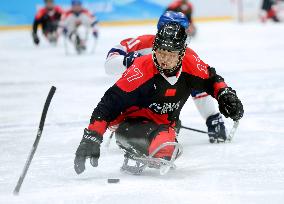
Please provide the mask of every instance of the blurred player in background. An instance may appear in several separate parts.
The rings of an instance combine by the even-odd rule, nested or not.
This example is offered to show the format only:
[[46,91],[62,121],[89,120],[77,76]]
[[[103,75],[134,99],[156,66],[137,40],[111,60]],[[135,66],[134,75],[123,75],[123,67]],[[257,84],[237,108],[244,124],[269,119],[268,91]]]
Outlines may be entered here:
[[57,30],[58,26],[58,24],[63,13],[63,11],[60,7],[55,5],[53,0],[44,0],[45,6],[45,7],[40,9],[36,14],[33,24],[32,33],[33,40],[36,45],[40,44],[40,40],[37,34],[38,26],[41,25],[44,36],[48,39],[48,41],[52,43],[56,43],[59,35],[58,34]]
[[97,39],[98,35],[98,32],[96,26],[97,22],[95,16],[90,13],[87,9],[83,8],[81,0],[72,0],[71,3],[71,9],[65,13],[62,19],[62,25],[64,28],[64,32],[69,39],[75,46],[76,51],[79,53],[86,50],[86,43],[88,36],[90,30],[91,30],[94,38]]
[[[131,66],[135,59],[143,55],[146,55],[152,53],[152,48],[155,37],[155,35],[151,35],[142,35],[135,38],[130,38],[122,40],[119,45],[114,46],[108,53],[107,58],[105,64],[105,70],[107,74],[111,75],[120,74],[124,72],[127,68]],[[210,143],[220,143],[226,141],[227,138],[226,133],[224,122],[221,115],[217,109],[216,109],[214,100],[211,96],[204,92],[200,91],[192,91],[191,95],[197,108],[201,115],[205,120],[208,128],[208,132],[215,133],[209,135],[209,139]],[[162,27],[167,23],[171,22],[175,22],[179,24],[186,30],[190,27],[187,17],[183,13],[179,12],[170,11],[166,11],[160,18],[157,25],[158,31]],[[177,124],[176,132],[179,133],[179,124]],[[197,56],[196,61],[201,60]],[[187,50],[191,50],[193,52],[189,47]],[[180,124],[180,121],[176,122]]]
[[189,21],[190,25],[187,31],[188,35],[194,37],[196,34],[197,29],[196,28],[193,22],[192,16],[193,12],[193,7],[192,3],[191,3],[187,0],[175,0],[170,4],[169,4],[167,9],[166,10],[170,11],[183,12],[181,13],[185,14]]
[[262,11],[261,17],[261,21],[264,22],[265,22],[270,19],[275,22],[280,22],[279,18],[278,18],[275,6],[278,1],[276,0],[263,0],[262,6],[261,8],[263,12]]

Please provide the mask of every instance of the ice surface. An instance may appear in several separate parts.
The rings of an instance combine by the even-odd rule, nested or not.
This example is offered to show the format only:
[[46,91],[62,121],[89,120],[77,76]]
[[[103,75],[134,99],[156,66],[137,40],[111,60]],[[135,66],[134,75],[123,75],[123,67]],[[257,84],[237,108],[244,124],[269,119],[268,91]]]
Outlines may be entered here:
[[[103,145],[98,168],[92,168],[89,163],[85,172],[78,176],[73,169],[74,154],[93,109],[99,101],[105,90],[113,84],[117,78],[106,76],[103,66],[106,55],[110,48],[124,38],[155,32],[155,26],[119,27],[100,27],[100,38],[94,55],[65,55],[62,38],[57,47],[50,46],[43,40],[39,47],[33,46],[30,33],[25,31],[0,32],[0,203],[124,203],[222,203],[250,203],[265,204],[284,203],[284,88],[283,84],[284,74],[284,24],[260,24],[256,23],[240,24],[229,23],[208,23],[198,24],[198,37],[191,42],[191,46],[203,60],[216,68],[230,86],[236,90],[244,105],[245,114],[236,133],[234,140],[231,144],[209,144],[207,135],[181,129],[179,139],[184,149],[184,153],[180,159],[176,161],[177,169],[169,172],[166,176],[160,176],[158,170],[148,169],[140,176],[127,175],[119,171],[124,156],[112,140],[108,149]],[[47,115],[46,123],[40,143],[18,197],[13,196],[12,192],[20,175],[35,138],[44,102],[51,85],[57,86],[57,90]],[[190,100],[182,111],[181,119],[184,125],[205,130],[205,123]],[[119,184],[107,184],[107,178],[120,178]],[[229,129],[232,125],[231,120],[225,120]]]

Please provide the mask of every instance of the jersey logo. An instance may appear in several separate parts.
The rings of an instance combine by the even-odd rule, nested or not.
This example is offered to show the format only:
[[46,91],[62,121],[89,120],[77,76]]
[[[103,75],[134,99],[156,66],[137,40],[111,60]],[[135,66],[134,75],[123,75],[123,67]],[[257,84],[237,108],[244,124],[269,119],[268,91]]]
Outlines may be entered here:
[[161,103],[163,104],[157,103],[153,103],[148,107],[150,108],[157,113],[162,114],[164,114],[175,111],[176,110],[180,107],[180,101],[176,102],[178,103]]
[[204,74],[208,74],[207,69],[207,67],[206,66],[201,64],[201,59],[197,56],[193,55],[193,56],[195,59],[197,63],[197,67],[199,71],[202,71],[206,73]]
[[171,96],[175,96],[176,94],[176,89],[167,89],[165,93],[165,96],[170,97]]
[[136,45],[140,43],[140,40],[136,39],[133,39],[128,42],[127,43],[129,49],[131,49]]

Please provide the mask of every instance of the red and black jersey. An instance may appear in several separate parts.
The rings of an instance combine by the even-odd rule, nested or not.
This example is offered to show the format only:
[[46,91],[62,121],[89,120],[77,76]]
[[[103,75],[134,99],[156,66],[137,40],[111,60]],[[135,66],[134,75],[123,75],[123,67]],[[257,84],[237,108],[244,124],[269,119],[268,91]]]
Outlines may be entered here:
[[[152,54],[152,49],[153,43],[155,39],[155,35],[147,34],[149,35],[142,35],[135,38],[128,38],[123,40],[117,45],[112,48],[108,53],[105,66],[107,66],[108,72],[112,72],[117,73],[122,72],[120,73],[124,72],[119,70],[125,70],[125,67],[122,65],[120,66],[112,63],[108,64],[111,60],[115,60],[115,58],[119,58],[119,56],[124,56],[128,53],[135,51],[136,51],[142,55]],[[206,67],[203,69],[208,69],[206,68],[210,66],[208,64],[204,63],[199,57],[191,48],[187,47],[186,50],[185,57],[193,60],[192,63],[197,61],[197,60],[202,61],[202,63],[198,63],[201,64]],[[198,98],[200,97],[204,97],[209,96],[205,93],[200,94],[200,91],[193,91],[191,95]]]
[[57,25],[60,20],[63,13],[63,10],[58,6],[54,6],[54,8],[50,10],[45,7],[40,9],[36,14],[33,25],[33,33],[37,33],[37,29],[40,24],[42,25],[42,28],[44,32],[49,30],[52,24],[53,28],[55,24]]
[[133,65],[124,72],[122,76],[112,87],[108,89],[103,97],[93,112],[90,123],[89,129],[103,134],[106,127],[118,124],[126,118],[130,118],[141,117],[146,118],[158,124],[172,124],[178,119],[181,109],[193,90],[197,90],[204,91],[215,97],[221,88],[227,87],[222,77],[216,74],[213,68],[208,68],[208,65],[198,58],[192,50],[187,49],[185,57],[183,59],[181,70],[174,76],[168,78],[159,73],[153,62],[152,55],[146,55],[138,58],[134,61]]

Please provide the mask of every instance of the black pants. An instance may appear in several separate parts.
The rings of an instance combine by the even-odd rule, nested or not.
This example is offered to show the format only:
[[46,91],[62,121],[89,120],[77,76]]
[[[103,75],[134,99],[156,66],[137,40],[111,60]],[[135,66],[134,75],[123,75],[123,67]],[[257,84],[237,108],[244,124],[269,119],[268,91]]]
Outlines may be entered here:
[[58,25],[58,21],[49,21],[51,22],[46,22],[42,24],[42,30],[44,34],[52,33],[57,31]]
[[137,118],[133,119],[128,119],[121,123],[118,128],[115,132],[115,135],[117,143],[120,147],[124,149],[131,154],[138,156],[144,155],[148,155],[148,148],[153,138],[155,137],[162,127],[161,125],[158,125],[153,122],[146,120],[142,118]]
[[263,10],[269,11],[271,8],[273,4],[273,1],[271,0],[263,0],[262,7]]

